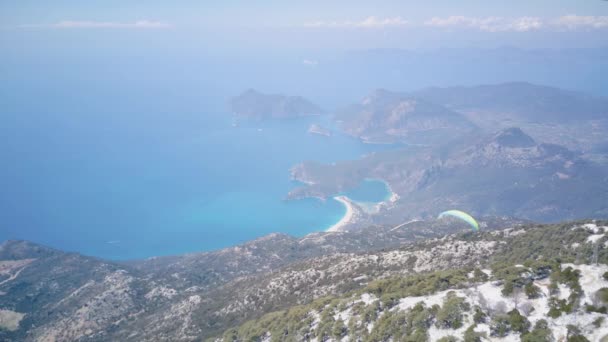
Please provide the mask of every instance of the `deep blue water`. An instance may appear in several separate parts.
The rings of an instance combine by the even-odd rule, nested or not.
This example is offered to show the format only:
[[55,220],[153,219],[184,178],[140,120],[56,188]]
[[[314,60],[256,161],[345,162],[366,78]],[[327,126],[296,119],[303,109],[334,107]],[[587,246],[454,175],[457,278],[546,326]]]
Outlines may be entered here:
[[[323,117],[232,126],[230,115],[220,108],[201,113],[125,112],[121,110],[104,112],[102,105],[99,112],[78,113],[56,109],[4,117],[3,135],[8,144],[0,151],[6,166],[0,171],[2,190],[0,196],[2,227],[0,239],[26,239],[58,248],[113,259],[127,259],[216,249],[246,241],[273,232],[282,232],[298,236],[325,229],[341,219],[346,209],[334,200],[323,202],[316,199],[284,201],[286,194],[295,185],[289,178],[289,168],[300,161],[311,160],[326,162],[355,158],[372,151],[389,147],[363,144],[355,139],[337,133],[330,138],[306,133],[310,123],[323,122]],[[351,193],[355,200],[379,201],[386,195],[383,183],[365,182]]]

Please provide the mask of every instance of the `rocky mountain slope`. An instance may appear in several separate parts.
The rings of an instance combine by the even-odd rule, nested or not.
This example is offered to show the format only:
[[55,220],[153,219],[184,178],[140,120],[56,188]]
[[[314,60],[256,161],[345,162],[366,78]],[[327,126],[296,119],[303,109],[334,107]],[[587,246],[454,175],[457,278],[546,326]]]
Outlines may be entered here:
[[[349,267],[344,271],[366,285],[343,295],[329,295],[309,304],[295,306],[268,314],[225,332],[217,341],[472,341],[599,341],[608,338],[608,324],[605,320],[608,301],[608,272],[606,246],[607,227],[604,222],[530,227],[493,232],[477,236],[469,235],[452,236],[429,241],[409,249],[373,254],[378,259],[371,264],[399,265],[392,272],[378,267],[376,280],[368,282]],[[362,261],[355,259],[353,265],[362,265]]]
[[403,212],[413,219],[433,217],[443,210],[459,208],[480,216],[514,216],[542,222],[594,217],[608,217],[608,213],[603,205],[608,197],[608,158],[605,152],[608,139],[604,133],[608,128],[608,99],[560,89],[520,82],[469,87],[430,88],[409,93],[376,90],[361,102],[338,112],[334,117],[345,132],[369,142],[406,142],[406,147],[369,154],[359,159],[328,164],[306,161],[291,167],[291,178],[305,184],[290,191],[286,198],[295,199],[308,197],[327,198],[355,187],[367,178],[382,179],[388,183],[397,201],[392,201],[378,211],[359,220],[357,227],[372,223],[395,224],[403,221]]
[[608,107],[608,100],[582,93],[523,82],[512,82],[500,84],[463,87],[429,88],[414,92],[415,95],[432,102],[441,104],[458,111],[466,112],[479,111],[501,115],[505,118],[531,121],[564,122],[570,122],[583,119],[605,119]]
[[336,113],[335,118],[344,131],[365,141],[378,142],[405,142],[411,144],[424,144],[437,145],[452,141],[468,134],[485,134],[509,127],[520,127],[538,141],[562,145],[572,149],[591,151],[608,142],[604,133],[608,128],[608,99],[577,92],[522,82],[466,87],[460,86],[440,88],[434,87],[408,93],[398,93],[380,89],[373,92],[360,103],[352,105]]
[[249,89],[240,95],[230,100],[230,106],[231,110],[236,117],[256,121],[266,119],[280,119],[295,118],[304,116],[319,115],[324,112],[316,105],[303,97],[297,96],[290,96],[275,94],[264,94],[253,89]]
[[604,133],[608,127],[608,99],[556,88],[521,82],[466,87],[430,88],[415,92],[412,95],[434,103],[440,104],[461,114],[486,132],[491,132],[503,128],[518,126],[539,141],[567,146],[568,148],[589,151],[607,141]]
[[608,164],[590,160],[582,153],[568,149],[562,146],[538,142],[519,128],[511,127],[489,134],[463,138],[441,147],[411,147],[368,155],[359,160],[340,162],[332,164],[302,163],[292,168],[292,177],[308,185],[291,190],[288,198],[315,197],[326,197],[354,186],[366,178],[382,179],[389,183],[392,190],[400,199],[370,220],[376,222],[398,223],[403,218],[403,213],[408,213],[410,218],[433,217],[443,210],[460,208],[477,215],[499,216],[506,215],[541,221],[552,221],[590,217],[608,217],[604,204],[608,194]]
[[[394,247],[425,237],[466,229],[460,225],[439,222],[408,231],[398,230],[391,231],[388,227],[370,227],[369,230],[349,233],[315,233],[299,239],[277,233],[239,246],[214,252],[198,253],[181,256],[154,258],[120,264],[60,251],[22,241],[7,241],[0,246],[0,340],[105,340],[130,321],[141,322],[173,309],[179,303],[186,305],[191,298],[205,297],[214,290],[220,298],[229,298],[228,283],[249,277],[265,275],[300,261],[331,254],[361,252]],[[503,219],[490,219],[483,223],[497,229],[522,221]],[[138,338],[123,336],[126,340]],[[219,327],[225,327],[225,321]]]
[[[494,282],[512,283],[515,293],[529,270],[543,269],[524,261],[545,263],[555,271],[555,263],[585,264],[596,259],[602,264],[608,262],[606,222],[581,222],[556,225],[534,225],[503,221],[503,225],[491,226],[493,221],[483,221],[483,233],[466,232],[443,236],[459,230],[461,226],[428,221],[393,227],[375,227],[365,232],[316,233],[301,239],[294,239],[281,235],[274,235],[237,247],[215,252],[118,264],[54,250],[24,242],[5,242],[0,249],[0,339],[11,341],[193,341],[220,335],[228,329],[242,325],[252,327],[265,320],[263,315],[297,305],[301,308],[315,307],[321,317],[328,303],[345,303],[340,310],[353,310],[347,302],[358,296],[365,299],[378,317],[408,296],[391,292],[410,287],[410,282],[425,284],[414,295],[429,295],[442,290],[436,300],[442,302],[449,289],[463,289],[455,295],[462,297],[467,289],[484,286],[500,287]],[[477,269],[493,269],[492,278],[473,281],[467,276]],[[196,275],[215,274],[212,282]],[[518,264],[525,264],[521,272],[511,270]],[[583,286],[586,297],[594,294]],[[603,310],[601,302],[594,302],[598,310]],[[557,321],[546,321],[552,326],[562,324]],[[276,330],[257,329],[265,334]],[[375,329],[372,323],[369,327],[370,334]],[[245,334],[241,328],[234,334]],[[534,280],[546,281],[546,277]],[[471,306],[478,302],[468,301]]]
[[383,89],[377,89],[360,103],[356,104],[342,110],[336,114],[335,118],[339,123],[342,129],[348,133],[369,142],[399,142],[403,141],[413,144],[433,144],[442,143],[466,134],[472,131],[476,127],[460,114],[444,107],[410,95],[391,92]]

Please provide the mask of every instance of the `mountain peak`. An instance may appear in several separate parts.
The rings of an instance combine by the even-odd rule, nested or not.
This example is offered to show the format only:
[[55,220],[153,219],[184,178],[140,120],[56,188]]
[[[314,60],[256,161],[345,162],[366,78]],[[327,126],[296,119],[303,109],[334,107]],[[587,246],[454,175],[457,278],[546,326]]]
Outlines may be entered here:
[[249,88],[243,92],[242,96],[251,95],[261,95],[261,93],[255,89],[253,88]]
[[229,104],[234,114],[239,117],[256,120],[269,119],[281,119],[317,115],[322,114],[322,110],[315,104],[300,96],[291,96],[279,94],[266,94],[250,88],[238,96],[231,99]]
[[510,127],[500,131],[494,136],[493,141],[494,142],[501,146],[508,147],[516,148],[531,147],[536,145],[534,139],[525,133],[518,127]]
[[386,103],[394,101],[402,97],[405,94],[402,94],[382,88],[378,88],[373,90],[370,94],[363,99],[362,104],[365,105]]
[[58,252],[51,248],[39,245],[31,242],[20,240],[8,240],[0,244],[0,259],[6,259],[11,260],[16,259],[35,258],[39,257],[43,255],[49,255]]

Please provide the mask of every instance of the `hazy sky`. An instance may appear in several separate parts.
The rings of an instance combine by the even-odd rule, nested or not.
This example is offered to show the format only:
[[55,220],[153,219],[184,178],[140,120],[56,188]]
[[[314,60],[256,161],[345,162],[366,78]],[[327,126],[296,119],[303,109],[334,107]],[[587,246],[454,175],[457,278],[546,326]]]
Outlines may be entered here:
[[128,39],[134,30],[140,44],[168,41],[177,46],[192,44],[221,49],[273,48],[318,49],[412,48],[517,46],[528,47],[579,47],[608,45],[608,0],[528,0],[492,1],[488,0],[382,1],[325,0],[293,1],[131,1],[125,0],[89,1],[38,1],[20,0],[8,3],[4,0],[0,5],[0,42],[6,47],[30,44],[48,44],[49,40],[61,46],[86,43],[85,37],[93,37],[102,41]]

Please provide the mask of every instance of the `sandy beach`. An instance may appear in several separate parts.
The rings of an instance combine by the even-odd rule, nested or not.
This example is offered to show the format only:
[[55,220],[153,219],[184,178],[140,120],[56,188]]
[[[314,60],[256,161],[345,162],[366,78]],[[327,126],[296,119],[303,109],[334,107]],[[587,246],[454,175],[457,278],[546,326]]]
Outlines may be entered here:
[[326,230],[328,232],[333,232],[340,231],[346,226],[351,223],[355,218],[355,210],[350,200],[345,196],[337,196],[333,198],[343,204],[346,208],[346,212],[340,221],[335,224]]
[[389,183],[382,179],[370,179],[371,180],[376,180],[384,183],[389,193],[388,198],[381,202],[377,203],[355,202],[346,196],[335,196],[333,198],[343,204],[347,209],[345,214],[341,220],[326,230],[326,232],[335,232],[344,230],[349,225],[354,223],[361,218],[361,215],[372,215],[376,214],[382,210],[393,207],[400,197],[398,194],[393,191]]

